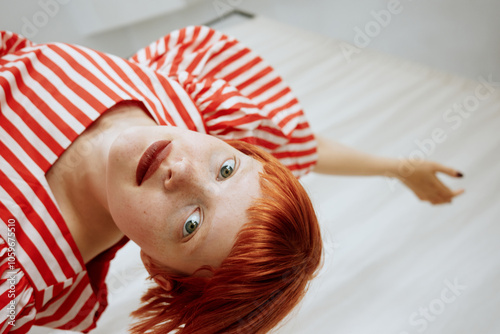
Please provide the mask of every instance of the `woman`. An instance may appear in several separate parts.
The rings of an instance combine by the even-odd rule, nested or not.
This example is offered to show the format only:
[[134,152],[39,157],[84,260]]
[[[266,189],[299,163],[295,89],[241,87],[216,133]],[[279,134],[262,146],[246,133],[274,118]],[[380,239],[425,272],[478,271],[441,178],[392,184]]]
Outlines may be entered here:
[[[398,162],[367,155],[318,138],[318,145],[296,100],[278,76],[258,57],[233,39],[205,27],[190,27],[172,33],[143,49],[128,61],[81,47],[62,44],[36,45],[14,34],[2,32],[1,61],[1,154],[2,160],[0,213],[3,222],[0,243],[2,332],[25,333],[33,325],[87,332],[92,329],[107,304],[104,279],[114,254],[130,238],[142,248],[141,257],[156,284],[143,298],[144,306],[133,314],[141,319],[132,331],[141,333],[150,330],[161,333],[183,327],[186,333],[266,332],[277,324],[299,301],[320,263],[321,241],[317,221],[307,195],[295,178],[312,170],[333,174],[376,175],[389,173],[405,182],[421,198],[436,203],[447,202],[462,191],[450,191],[434,176],[438,170],[456,176],[458,172],[434,163],[419,163],[410,175],[398,175]],[[270,152],[273,156],[243,142],[255,144]]]

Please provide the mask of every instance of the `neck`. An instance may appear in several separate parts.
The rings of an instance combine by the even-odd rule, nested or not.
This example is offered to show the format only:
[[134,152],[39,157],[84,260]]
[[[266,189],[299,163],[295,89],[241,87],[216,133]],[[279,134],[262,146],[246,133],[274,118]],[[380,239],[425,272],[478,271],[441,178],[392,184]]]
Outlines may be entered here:
[[107,111],[77,138],[46,175],[49,185],[52,189],[68,227],[79,249],[85,263],[112,246],[122,238],[123,234],[117,227],[112,219],[108,208],[106,184],[106,172],[110,147],[121,132],[133,126],[150,125],[156,124],[142,109],[136,106],[121,104]]

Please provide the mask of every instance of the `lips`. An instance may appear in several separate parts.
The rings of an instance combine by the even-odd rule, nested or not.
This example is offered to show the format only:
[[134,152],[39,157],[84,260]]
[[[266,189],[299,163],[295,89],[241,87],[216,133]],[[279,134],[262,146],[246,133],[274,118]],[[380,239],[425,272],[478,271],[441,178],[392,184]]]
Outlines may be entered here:
[[155,142],[149,146],[143,154],[138,164],[136,172],[136,177],[137,185],[139,186],[149,178],[158,169],[162,162],[168,155],[170,153],[171,149],[170,141],[166,140],[161,140]]

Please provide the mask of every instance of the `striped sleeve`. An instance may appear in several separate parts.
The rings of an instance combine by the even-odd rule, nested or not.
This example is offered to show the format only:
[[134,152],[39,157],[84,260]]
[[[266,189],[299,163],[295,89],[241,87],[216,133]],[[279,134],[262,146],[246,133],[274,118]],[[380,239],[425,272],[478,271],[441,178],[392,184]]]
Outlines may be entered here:
[[207,27],[191,26],[171,33],[136,53],[130,60],[146,66],[177,80],[192,99],[202,116],[207,132],[224,140],[235,139],[246,141],[258,145],[273,154],[297,176],[303,175],[310,171],[317,159],[317,151],[315,138],[297,99],[279,75],[258,55],[235,39]]

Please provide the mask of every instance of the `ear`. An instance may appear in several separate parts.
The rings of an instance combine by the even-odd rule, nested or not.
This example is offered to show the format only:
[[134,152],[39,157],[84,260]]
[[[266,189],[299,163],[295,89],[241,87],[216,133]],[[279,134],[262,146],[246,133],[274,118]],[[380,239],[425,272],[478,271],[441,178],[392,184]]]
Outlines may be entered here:
[[161,287],[166,291],[170,291],[172,289],[172,285],[171,282],[160,275],[156,274],[153,274],[150,269],[151,269],[152,265],[152,259],[146,254],[141,250],[140,255],[142,261],[145,267],[149,274],[155,282],[157,284]]
[[166,291],[171,291],[172,289],[172,285],[170,281],[159,275],[157,275],[153,277],[153,279],[156,283]]

